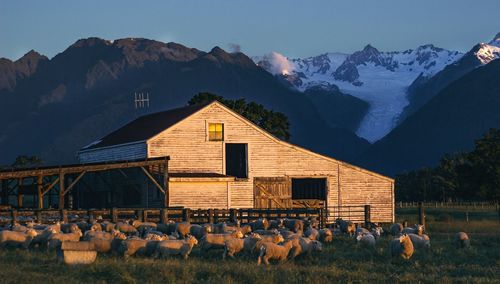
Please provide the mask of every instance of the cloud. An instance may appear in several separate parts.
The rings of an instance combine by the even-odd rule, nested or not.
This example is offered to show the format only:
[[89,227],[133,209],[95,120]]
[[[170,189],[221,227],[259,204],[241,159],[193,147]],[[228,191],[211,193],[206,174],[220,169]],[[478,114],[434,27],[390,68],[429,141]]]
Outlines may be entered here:
[[241,45],[236,43],[229,43],[228,46],[231,53],[234,53],[241,52]]
[[287,75],[291,73],[295,68],[293,63],[288,60],[288,58],[281,54],[277,52],[271,52],[271,53],[264,56],[264,61],[265,61],[269,62],[270,66],[270,70],[269,71],[273,74],[280,74]]

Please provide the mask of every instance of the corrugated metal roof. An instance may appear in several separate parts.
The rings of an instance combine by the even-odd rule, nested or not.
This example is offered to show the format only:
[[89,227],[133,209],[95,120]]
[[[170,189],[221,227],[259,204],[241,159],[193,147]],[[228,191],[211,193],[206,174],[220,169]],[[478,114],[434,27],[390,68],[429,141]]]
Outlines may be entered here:
[[203,104],[193,105],[147,115],[138,118],[100,139],[89,144],[81,149],[81,151],[129,143],[144,141],[151,138],[198,111],[211,103]]

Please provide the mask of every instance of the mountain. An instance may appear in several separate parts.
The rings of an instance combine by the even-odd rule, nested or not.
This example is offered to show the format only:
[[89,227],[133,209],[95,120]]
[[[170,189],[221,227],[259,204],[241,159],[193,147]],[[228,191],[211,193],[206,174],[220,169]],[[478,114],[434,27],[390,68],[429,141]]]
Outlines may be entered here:
[[399,116],[408,103],[407,89],[418,76],[429,77],[460,58],[462,54],[456,51],[450,51],[428,44],[417,48],[399,52],[382,52],[370,45],[352,54],[334,53],[328,53],[303,59],[289,59],[282,55],[275,53],[262,57],[255,57],[254,60],[261,66],[273,74],[280,76],[286,75],[287,80],[298,90],[305,91],[310,87],[326,85],[336,85],[342,93],[351,95],[369,103],[370,107],[356,131],[358,135],[372,142],[381,138],[392,130],[396,125]]
[[[169,43],[137,38],[128,38],[111,41],[98,38],[88,38],[79,40],[51,59],[41,59],[32,72],[22,73],[11,67],[1,69],[0,78],[8,78],[3,80],[5,98],[0,106],[0,121],[9,122],[0,124],[0,163],[10,163],[19,154],[40,155],[47,164],[75,162],[75,151],[141,115],[185,105],[192,96],[200,92],[212,92],[230,99],[243,98],[263,104],[267,108],[285,113],[289,118],[291,126],[292,142],[319,152],[349,161],[369,146],[368,142],[345,129],[332,127],[321,118],[308,96],[283,85],[277,78],[258,66],[243,53],[228,53],[215,46],[209,53],[175,43]],[[150,108],[134,109],[134,96],[136,92],[150,93]],[[14,82],[12,74],[26,74],[18,76]],[[12,66],[5,60],[5,66]]]
[[314,105],[320,114],[330,126],[348,129],[352,132],[355,132],[358,128],[361,121],[368,111],[369,107],[368,103],[355,97],[342,93],[335,85],[323,86],[318,85],[309,88],[304,92]]
[[390,175],[418,168],[424,166],[434,166],[445,154],[466,151],[470,151],[474,146],[474,140],[479,138],[491,128],[500,128],[500,59],[497,59],[481,67],[476,68],[444,88],[433,98],[404,121],[388,135],[374,144],[360,158],[360,164]]
[[27,77],[31,76],[38,69],[39,65],[45,63],[49,59],[46,57],[41,55],[35,51],[31,50],[19,59],[15,61],[10,60],[5,58],[0,58],[0,94],[3,92],[7,92],[11,91],[16,87],[17,83]]
[[480,66],[487,64],[493,60],[500,58],[500,32],[488,43],[481,43],[476,45],[459,59],[454,63],[447,66],[442,70],[433,76],[422,74],[410,85],[408,93],[409,104],[406,107],[399,119],[400,122],[412,114],[416,111],[448,85],[474,69]]

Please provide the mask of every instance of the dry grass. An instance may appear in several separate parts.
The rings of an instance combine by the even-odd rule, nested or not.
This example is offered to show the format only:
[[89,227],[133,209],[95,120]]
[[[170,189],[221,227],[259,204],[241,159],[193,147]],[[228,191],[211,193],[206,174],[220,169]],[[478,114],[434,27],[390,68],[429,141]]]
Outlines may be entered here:
[[[469,216],[469,224],[459,218],[460,213],[448,211],[444,213],[459,214],[451,221],[428,221],[428,230],[431,237],[432,248],[430,253],[417,252],[410,261],[391,260],[388,256],[386,249],[389,237],[383,239],[378,243],[376,251],[358,248],[352,239],[339,238],[331,245],[326,246],[323,252],[311,260],[303,259],[278,265],[256,267],[256,257],[239,257],[235,260],[221,261],[221,251],[215,251],[203,256],[195,249],[189,261],[184,261],[179,258],[164,260],[157,260],[145,258],[132,258],[126,261],[119,258],[108,256],[99,256],[97,262],[91,265],[71,267],[57,263],[55,255],[40,251],[4,250],[0,251],[0,276],[3,283],[27,283],[38,282],[51,283],[72,282],[135,283],[141,282],[150,283],[164,282],[169,283],[197,283],[202,282],[219,283],[307,283],[356,282],[439,282],[444,283],[467,282],[485,282],[498,283],[500,278],[500,227],[496,212],[480,212],[474,217]],[[460,230],[470,232],[472,248],[468,250],[457,251],[452,244],[453,234]],[[399,216],[398,221],[416,219],[410,209],[405,209]],[[429,220],[434,220],[443,210],[434,211],[428,210]]]

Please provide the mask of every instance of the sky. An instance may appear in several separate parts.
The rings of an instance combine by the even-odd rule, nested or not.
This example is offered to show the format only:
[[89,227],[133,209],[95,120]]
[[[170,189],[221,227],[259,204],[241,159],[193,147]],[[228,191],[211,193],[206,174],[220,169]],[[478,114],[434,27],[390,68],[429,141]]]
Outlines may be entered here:
[[143,37],[167,42],[172,41],[191,47],[207,51],[216,45],[229,51],[234,44],[241,46],[241,51],[251,56],[262,55],[275,50],[291,58],[312,56],[327,52],[340,52],[351,53],[370,44],[383,51],[405,50],[429,43],[452,50],[467,51],[477,42],[489,42],[500,29],[500,0],[376,0],[336,1],[332,0],[316,1],[273,0],[261,1],[236,0],[224,1],[191,1],[187,0],[171,1],[90,0],[82,1],[52,1],[1,0],[0,5],[0,56],[15,60],[31,49],[35,50],[51,58],[79,39],[94,36],[109,39],[132,37]]

